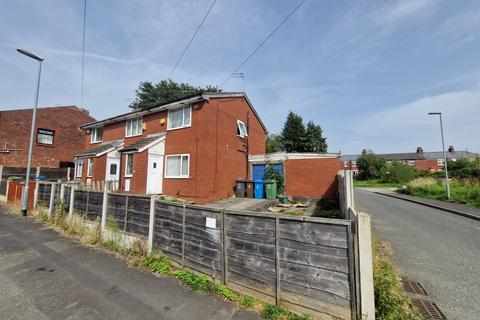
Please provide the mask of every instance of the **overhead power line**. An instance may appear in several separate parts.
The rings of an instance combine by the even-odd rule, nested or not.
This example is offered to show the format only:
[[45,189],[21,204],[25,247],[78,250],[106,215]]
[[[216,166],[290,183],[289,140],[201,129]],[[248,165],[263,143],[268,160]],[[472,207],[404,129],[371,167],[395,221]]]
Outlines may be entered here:
[[248,61],[272,36],[302,5],[307,1],[303,0],[298,3],[298,4],[281,22],[260,44],[240,63],[237,67],[224,81],[219,87],[221,88],[227,82],[231,79],[233,75],[237,73]]
[[190,40],[182,52],[173,68],[172,69],[169,75],[169,78],[171,78],[176,69],[186,52],[189,48],[194,39],[205,21],[211,11],[217,0],[213,0],[209,8],[205,14],[203,18],[193,34]]

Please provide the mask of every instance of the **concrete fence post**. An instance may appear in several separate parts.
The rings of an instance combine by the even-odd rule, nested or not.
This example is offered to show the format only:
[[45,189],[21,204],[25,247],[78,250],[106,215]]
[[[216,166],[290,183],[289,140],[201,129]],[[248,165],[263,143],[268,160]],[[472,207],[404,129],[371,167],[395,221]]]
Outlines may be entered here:
[[5,166],[1,165],[0,166],[0,183],[2,181],[3,175],[3,167]]
[[103,193],[102,213],[101,220],[101,229],[102,233],[106,230],[107,224],[107,218],[108,200],[108,190],[105,189]]
[[75,185],[73,183],[71,186],[70,200],[69,207],[69,213],[68,215],[69,219],[73,218],[74,208],[75,189]]
[[69,166],[67,169],[67,181],[68,181],[72,180],[70,179],[71,169]]
[[40,166],[37,166],[36,169],[36,177],[40,176],[40,172],[41,170]]
[[60,199],[63,203],[65,196],[65,186],[64,184],[60,184]]
[[156,201],[158,197],[155,195],[151,195],[150,202],[150,209],[149,214],[150,212],[149,223],[148,246],[147,247],[148,252],[150,255],[153,251],[153,246],[155,227],[155,207]]
[[34,193],[33,208],[34,209],[36,209],[38,205],[38,198],[39,188],[40,182],[38,181],[36,181]]
[[54,213],[55,207],[55,192],[57,183],[52,183],[51,186],[51,190],[49,206],[48,213],[48,219],[50,220],[52,217]]
[[362,319],[369,320],[374,320],[375,318],[374,294],[372,253],[371,230],[370,216],[366,213],[360,212],[358,215],[358,251],[360,286],[360,307]]

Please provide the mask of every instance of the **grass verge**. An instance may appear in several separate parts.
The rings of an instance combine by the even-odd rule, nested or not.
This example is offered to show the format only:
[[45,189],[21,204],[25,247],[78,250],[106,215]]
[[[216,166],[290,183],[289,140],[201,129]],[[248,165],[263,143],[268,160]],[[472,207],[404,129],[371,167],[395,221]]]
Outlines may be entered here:
[[[467,179],[455,180],[450,181],[451,202],[460,203],[473,207],[480,207],[480,179],[476,178],[465,178]],[[400,191],[405,194],[437,200],[448,201],[447,195],[446,195],[444,183],[432,178],[419,178],[408,183],[405,189],[401,189]]]
[[353,186],[356,187],[360,187],[381,188],[391,188],[395,187],[398,188],[402,187],[402,184],[393,183],[389,183],[383,182],[379,179],[373,179],[369,180],[354,180],[353,182]]
[[410,298],[404,292],[400,276],[398,271],[390,260],[391,248],[389,244],[381,241],[374,236],[372,240],[373,252],[373,266],[374,282],[375,304],[375,318],[379,320],[422,320],[423,318],[414,309],[411,304]]

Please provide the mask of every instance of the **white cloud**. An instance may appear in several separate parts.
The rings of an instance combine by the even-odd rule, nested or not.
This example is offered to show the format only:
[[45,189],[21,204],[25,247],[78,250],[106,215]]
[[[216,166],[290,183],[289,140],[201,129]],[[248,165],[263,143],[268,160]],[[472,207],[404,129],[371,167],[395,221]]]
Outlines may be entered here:
[[421,98],[410,103],[389,109],[369,117],[353,126],[353,135],[362,137],[366,147],[371,147],[373,143],[377,148],[373,151],[380,152],[413,151],[416,146],[422,145],[427,150],[440,149],[440,132],[438,119],[428,115],[427,112],[438,111],[443,113],[446,144],[455,146],[459,149],[468,148],[475,151],[480,151],[480,142],[478,138],[480,134],[480,87],[467,91],[459,91]]
[[430,12],[434,4],[435,4],[439,1],[433,0],[399,0],[392,5],[388,5],[373,13],[372,17],[377,21],[383,24],[393,24],[405,19]]

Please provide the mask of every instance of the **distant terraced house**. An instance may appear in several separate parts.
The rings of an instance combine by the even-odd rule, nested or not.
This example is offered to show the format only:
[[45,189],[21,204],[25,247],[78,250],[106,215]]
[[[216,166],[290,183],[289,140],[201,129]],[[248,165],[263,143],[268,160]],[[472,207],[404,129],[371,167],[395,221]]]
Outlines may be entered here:
[[[406,165],[412,166],[420,170],[434,172],[442,170],[444,166],[444,156],[442,151],[424,152],[423,147],[418,147],[416,152],[406,153],[400,153],[378,154],[389,162],[400,162]],[[462,158],[473,160],[480,158],[480,154],[464,150],[460,151],[455,150],[451,145],[446,153],[447,157],[447,161],[455,161]],[[343,164],[343,168],[346,170],[352,170],[354,175],[358,174],[357,160],[363,154],[368,153],[364,148],[362,154],[343,155],[341,157]]]

